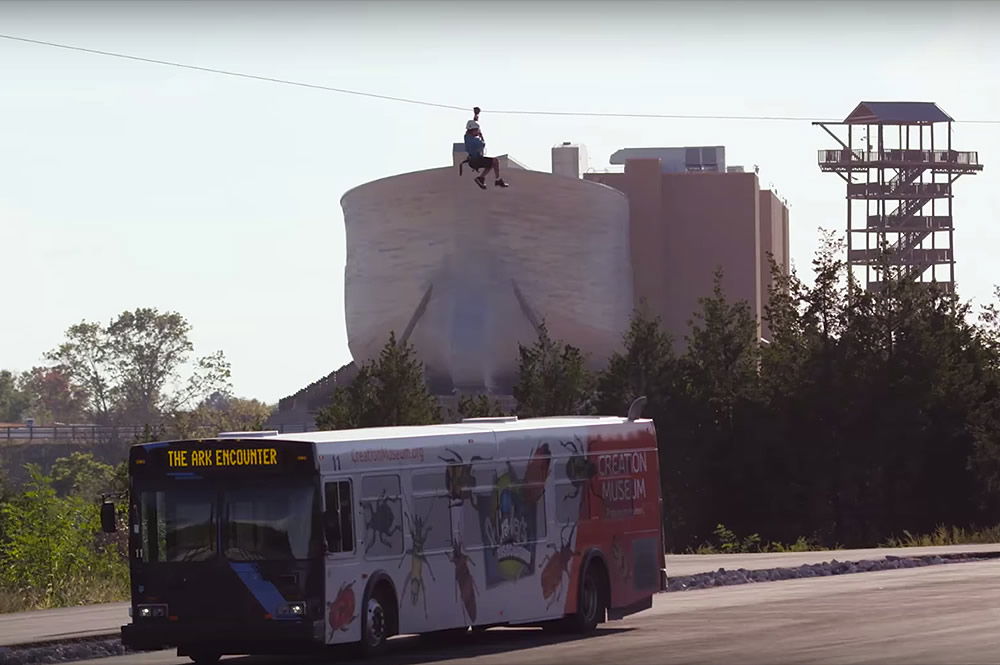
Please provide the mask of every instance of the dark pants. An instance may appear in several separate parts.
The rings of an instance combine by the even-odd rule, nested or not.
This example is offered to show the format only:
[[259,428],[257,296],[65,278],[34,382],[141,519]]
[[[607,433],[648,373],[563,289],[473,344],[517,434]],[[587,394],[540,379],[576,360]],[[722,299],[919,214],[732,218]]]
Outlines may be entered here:
[[472,169],[488,169],[493,166],[494,158],[483,156],[469,156],[469,164]]

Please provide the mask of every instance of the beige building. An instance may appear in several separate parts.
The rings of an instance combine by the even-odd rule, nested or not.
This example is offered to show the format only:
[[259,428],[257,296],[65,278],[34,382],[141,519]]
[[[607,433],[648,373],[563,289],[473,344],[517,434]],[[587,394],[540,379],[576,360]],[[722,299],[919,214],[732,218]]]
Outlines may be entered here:
[[742,167],[725,167],[723,148],[651,148],[620,151],[612,156],[612,163],[624,163],[623,173],[586,173],[583,178],[617,188],[629,199],[629,227],[635,302],[645,301],[677,341],[683,340],[694,313],[700,309],[698,299],[711,293],[715,269],[723,269],[723,289],[730,300],[746,300],[764,338],[769,334],[761,320],[771,281],[768,253],[784,271],[788,271],[788,208],[772,191],[760,189],[757,173],[743,172]]

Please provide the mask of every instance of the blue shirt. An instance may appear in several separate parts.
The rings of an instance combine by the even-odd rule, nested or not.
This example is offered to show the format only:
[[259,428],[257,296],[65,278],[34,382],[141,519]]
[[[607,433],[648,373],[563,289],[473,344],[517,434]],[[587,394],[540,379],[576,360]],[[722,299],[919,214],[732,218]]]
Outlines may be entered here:
[[483,155],[485,146],[485,142],[481,137],[470,134],[465,134],[464,141],[466,151],[470,157],[478,157]]

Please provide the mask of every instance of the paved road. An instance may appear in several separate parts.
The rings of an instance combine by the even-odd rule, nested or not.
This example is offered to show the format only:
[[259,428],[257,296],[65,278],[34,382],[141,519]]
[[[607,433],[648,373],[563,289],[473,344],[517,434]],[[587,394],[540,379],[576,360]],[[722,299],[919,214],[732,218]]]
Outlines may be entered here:
[[[817,563],[831,560],[848,561],[883,558],[887,555],[912,556],[954,553],[999,552],[1000,544],[896,549],[869,549],[767,554],[695,555],[669,555],[666,559],[667,574],[674,577],[716,570],[721,567],[728,569],[755,569],[797,566],[806,563]],[[83,607],[9,614],[0,614],[0,646],[90,635],[117,633],[121,625],[129,622],[127,602]]]
[[[903,665],[990,664],[1000,663],[1000,560],[718,588],[657,595],[653,609],[602,628],[591,638],[571,639],[547,637],[537,629],[496,629],[459,640],[446,647],[425,644],[411,635],[394,639],[392,653],[371,665],[438,665],[474,662],[478,665],[532,665],[604,662],[659,665],[675,663],[835,665],[882,663]],[[80,662],[76,665],[172,665],[191,662],[167,651]],[[229,657],[222,661],[230,665],[321,665],[330,659],[297,658]]]
[[50,610],[0,614],[0,646],[112,633],[120,630],[121,625],[130,621],[128,614],[130,604],[126,602]]

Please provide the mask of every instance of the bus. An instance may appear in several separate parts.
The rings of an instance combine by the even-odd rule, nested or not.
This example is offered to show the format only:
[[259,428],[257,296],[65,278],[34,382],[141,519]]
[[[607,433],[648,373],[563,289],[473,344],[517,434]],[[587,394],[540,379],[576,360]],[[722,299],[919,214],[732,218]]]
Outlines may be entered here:
[[[129,453],[128,526],[131,594],[130,622],[121,628],[123,645],[138,650],[173,648],[198,664],[218,662],[222,655],[303,653],[352,642],[366,655],[381,653],[392,635],[478,630],[496,626],[533,626],[587,633],[606,620],[616,620],[651,607],[653,595],[666,589],[657,440],[652,420],[630,417],[475,418],[452,424],[389,427],[286,434],[267,432],[222,433],[217,438],[135,444]],[[113,532],[117,520],[113,503],[102,505],[103,529]]]

